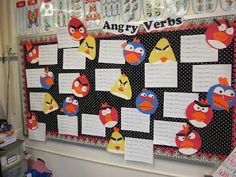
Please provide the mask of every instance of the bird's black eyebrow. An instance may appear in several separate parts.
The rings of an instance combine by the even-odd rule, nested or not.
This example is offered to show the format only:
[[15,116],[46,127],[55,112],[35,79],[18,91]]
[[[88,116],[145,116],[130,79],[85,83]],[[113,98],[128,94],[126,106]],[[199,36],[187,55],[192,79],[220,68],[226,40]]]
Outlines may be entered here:
[[215,19],[213,19],[215,23],[219,26],[221,25],[221,23]]
[[80,79],[77,79],[77,81],[81,84],[83,85],[81,86],[88,86],[88,84],[85,84],[80,81]]
[[126,81],[122,84],[124,85],[128,82]]
[[175,135],[180,136],[187,136],[192,132],[191,128],[186,134],[178,133]]
[[118,138],[117,141],[119,141],[123,139],[124,138]]
[[116,140],[116,139],[112,137],[110,139],[117,141]]
[[168,44],[167,46],[163,48],[163,50],[167,49],[169,46]]
[[157,47],[154,48],[161,51],[163,49],[161,49]]
[[76,27],[78,29],[84,26],[81,24]]
[[93,47],[88,45],[87,41],[86,43],[87,47],[91,49],[95,48]]
[[109,107],[100,108],[100,110],[104,110],[108,108],[111,109],[113,108],[111,107],[107,106]]
[[205,105],[196,100],[195,99],[194,103],[201,107],[212,107],[210,105],[206,104]]
[[71,25],[70,27],[73,27],[71,28],[76,29],[76,27]]
[[122,84],[123,84],[121,80],[118,81]]

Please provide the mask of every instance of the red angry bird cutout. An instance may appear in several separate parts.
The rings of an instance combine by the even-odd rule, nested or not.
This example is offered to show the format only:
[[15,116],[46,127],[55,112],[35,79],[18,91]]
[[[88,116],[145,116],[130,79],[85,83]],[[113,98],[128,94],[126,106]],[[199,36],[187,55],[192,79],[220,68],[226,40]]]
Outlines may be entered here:
[[99,113],[100,119],[104,126],[110,128],[114,127],[117,124],[118,120],[118,114],[117,110],[113,107],[112,107],[106,103],[104,105],[103,103],[101,107],[100,108]]
[[197,131],[189,129],[189,126],[187,125],[183,125],[183,130],[176,134],[176,139],[175,139],[177,147],[180,153],[187,155],[191,155],[195,153],[200,149],[202,144],[200,135],[199,134]]
[[215,18],[213,23],[211,23],[206,32],[206,40],[208,44],[212,47],[216,49],[223,49],[228,47],[231,43],[233,39],[234,29],[228,21],[229,20],[217,20]]
[[26,123],[28,128],[32,130],[34,130],[38,128],[38,120],[37,115],[33,112],[31,113],[27,113],[27,119]]
[[211,123],[213,117],[213,113],[214,114],[212,109],[208,103],[207,100],[203,100],[197,101],[196,100],[190,104],[187,108],[186,112],[186,116],[190,123],[195,126],[199,128],[202,128],[206,126]]
[[82,39],[86,38],[87,34],[87,33],[86,29],[84,25],[77,17],[73,16],[72,16],[70,21],[69,22],[68,27],[68,31],[72,39],[76,41],[80,41]]
[[89,92],[90,88],[90,85],[88,80],[86,76],[84,75],[82,75],[80,76],[73,81],[72,88],[73,94],[78,97],[82,97],[86,96]]
[[37,46],[33,46],[30,42],[27,42],[26,45],[26,49],[27,53],[26,54],[26,58],[29,63],[34,64],[38,62],[38,48]]

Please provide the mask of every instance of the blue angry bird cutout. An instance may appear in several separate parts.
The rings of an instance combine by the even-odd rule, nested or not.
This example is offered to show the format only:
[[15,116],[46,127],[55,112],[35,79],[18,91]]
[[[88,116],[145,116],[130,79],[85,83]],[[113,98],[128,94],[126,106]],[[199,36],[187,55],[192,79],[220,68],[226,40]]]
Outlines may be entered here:
[[144,90],[137,96],[136,101],[136,106],[139,111],[145,114],[151,114],[155,113],[156,110],[158,106],[158,99],[154,92],[149,90]]
[[133,42],[124,43],[122,44],[124,57],[127,63],[131,64],[132,65],[138,65],[144,61],[146,54],[146,50],[142,44],[141,44],[139,39],[135,38],[134,38]]
[[207,96],[208,102],[211,106],[213,110],[224,110],[229,111],[230,107],[234,106],[233,105],[236,101],[235,93],[233,88],[229,85],[227,78],[224,78],[220,77],[219,80],[219,84],[212,86],[209,90]]
[[48,67],[47,67],[42,75],[41,74],[40,81],[41,85],[43,89],[47,89],[47,90],[51,88],[51,87],[54,83],[54,74],[50,71],[49,71]]
[[69,97],[68,97],[64,100],[63,105],[63,109],[62,107],[61,112],[64,112],[65,115],[72,116],[76,116],[78,112],[79,109],[78,102],[73,96]]

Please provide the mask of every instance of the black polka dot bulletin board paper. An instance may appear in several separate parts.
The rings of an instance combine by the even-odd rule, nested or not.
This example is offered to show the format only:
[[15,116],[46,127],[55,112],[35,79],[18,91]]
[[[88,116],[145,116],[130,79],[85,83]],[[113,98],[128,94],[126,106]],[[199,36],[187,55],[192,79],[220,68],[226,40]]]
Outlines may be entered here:
[[[163,117],[164,107],[164,92],[175,92],[192,93],[193,65],[231,64],[232,68],[232,81],[231,85],[235,88],[234,81],[235,76],[234,73],[235,69],[234,65],[236,54],[236,48],[235,33],[231,43],[226,48],[218,50],[218,61],[212,62],[205,62],[185,63],[181,62],[181,36],[198,35],[205,35],[210,24],[215,20],[209,17],[208,19],[192,20],[177,28],[172,28],[154,32],[146,33],[143,28],[134,36],[105,34],[101,32],[94,32],[96,43],[96,55],[94,60],[86,59],[86,68],[69,70],[63,69],[63,61],[64,49],[58,48],[57,64],[47,66],[54,75],[54,85],[47,91],[57,102],[60,109],[68,94],[59,94],[59,88],[58,77],[59,73],[79,73],[86,76],[90,84],[90,89],[89,94],[85,97],[77,99],[79,103],[78,122],[78,136],[64,135],[58,133],[57,119],[57,115],[64,115],[59,109],[48,114],[45,114],[41,111],[34,111],[37,116],[38,121],[46,124],[47,138],[54,140],[73,143],[89,145],[105,148],[113,132],[113,128],[106,128],[105,137],[85,135],[81,132],[82,127],[81,114],[91,114],[98,115],[100,107],[103,103],[108,103],[117,109],[118,113],[118,124],[115,126],[121,129],[121,107],[132,108],[136,108],[135,102],[137,97],[145,87],[145,63],[149,63],[148,57],[149,57],[158,40],[165,37],[169,42],[174,53],[178,67],[178,86],[175,88],[147,88],[154,92],[158,98],[158,108],[156,112],[150,115],[150,129],[149,133],[125,130],[119,130],[124,137],[129,137],[154,140],[154,120],[185,123],[191,131],[197,131],[201,138],[201,146],[196,153],[190,155],[182,154],[176,146],[159,145],[155,144],[153,148],[155,156],[190,160],[197,162],[218,163],[226,158],[226,157],[236,145],[236,117],[234,114],[234,105],[227,111],[214,110],[214,116],[211,122],[208,126],[201,128],[194,126],[185,118]],[[146,56],[143,62],[137,66],[133,66],[127,63],[121,64],[99,63],[98,58],[99,58],[100,40],[126,40],[130,42],[135,38],[139,39],[146,50]],[[33,46],[46,46],[52,44],[57,44],[57,39],[55,35],[47,36],[22,38],[19,43],[19,49],[21,65],[20,66],[22,73],[22,104],[25,126],[25,133],[27,133],[26,123],[27,121],[27,116],[31,111],[30,109],[29,92],[45,92],[43,88],[27,88],[26,69],[36,69],[45,68],[45,66],[41,66],[37,63],[28,62],[26,57],[29,52],[28,49]],[[95,90],[95,69],[121,69],[122,73],[129,77],[129,81],[132,88],[132,97],[130,100],[122,99],[107,92]],[[230,23],[236,29],[234,19],[226,17],[218,17],[218,21],[228,19],[226,25]],[[203,99],[207,99],[207,92],[199,92],[199,100]]]

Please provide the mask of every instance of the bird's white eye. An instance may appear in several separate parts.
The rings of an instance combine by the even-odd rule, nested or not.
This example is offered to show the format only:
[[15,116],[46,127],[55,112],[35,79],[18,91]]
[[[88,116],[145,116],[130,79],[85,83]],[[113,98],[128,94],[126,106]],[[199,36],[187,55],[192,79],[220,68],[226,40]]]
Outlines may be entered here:
[[77,81],[75,81],[74,84],[75,87],[77,87],[81,84]]
[[180,141],[184,141],[185,137],[183,136],[178,136],[178,138]]
[[198,105],[196,104],[193,106],[194,110],[199,111],[201,110],[201,107]]
[[232,26],[230,29],[229,27],[226,31],[226,32],[228,35],[232,35],[234,32],[234,30]]
[[33,56],[32,52],[29,52],[29,56],[32,57]]
[[155,50],[157,53],[160,53],[162,50],[156,47]]
[[154,95],[153,94],[149,94],[148,97],[154,99]]
[[140,47],[137,48],[133,51],[136,53],[140,53],[142,57],[143,54],[144,56],[144,49]]
[[52,72],[48,72],[48,76],[53,77],[53,73]]
[[73,100],[72,104],[78,106],[78,101],[77,100]]
[[102,110],[102,114],[104,117],[107,113],[106,112],[106,110]]
[[72,99],[69,97],[67,97],[66,100],[67,103],[72,103]]
[[43,78],[45,78],[47,75],[47,73],[45,72],[40,76]]
[[205,113],[208,112],[209,108],[207,107],[201,107],[201,111]]
[[34,49],[32,50],[33,54],[36,54],[36,49]]
[[196,136],[195,133],[191,132],[193,133],[191,133],[188,135],[189,139],[195,139]]
[[80,33],[84,33],[85,32],[84,28],[81,27],[79,30]]
[[75,31],[75,29],[71,27],[70,27],[69,31],[70,29],[70,33],[74,33]]
[[169,48],[171,47],[167,46],[164,50],[165,51],[169,51]]
[[226,29],[226,25],[224,24],[220,24],[222,25],[218,26],[218,30],[221,31],[225,31]]
[[87,87],[83,86],[82,89],[83,92],[86,92],[87,91]]
[[235,92],[232,90],[226,90],[224,94],[227,96],[232,97],[236,96],[235,95]]
[[222,95],[224,94],[224,89],[220,87],[216,87],[214,90],[214,93]]
[[145,93],[141,93],[141,96],[146,97],[148,95]]
[[32,120],[35,120],[35,116],[32,116]]
[[128,51],[133,51],[134,50],[134,46],[130,44],[128,44],[125,46],[125,50]]
[[122,143],[122,141],[118,141],[115,143],[120,144]]
[[111,109],[107,108],[106,111],[107,114],[110,114],[111,113]]
[[124,84],[124,88],[127,88],[127,84]]

